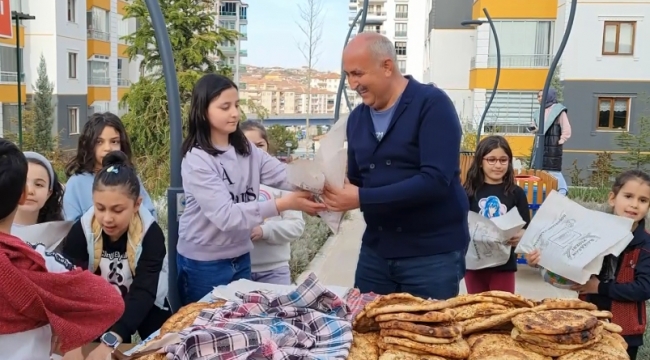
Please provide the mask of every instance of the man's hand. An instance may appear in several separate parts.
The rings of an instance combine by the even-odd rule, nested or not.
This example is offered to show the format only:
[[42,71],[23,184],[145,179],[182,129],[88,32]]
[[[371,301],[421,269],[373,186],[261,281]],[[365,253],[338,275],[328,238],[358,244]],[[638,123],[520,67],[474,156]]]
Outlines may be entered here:
[[257,241],[262,239],[263,237],[263,232],[261,226],[255,226],[257,227],[253,228],[251,235],[251,240],[253,241]]
[[359,208],[360,204],[359,199],[359,188],[351,183],[346,179],[346,180],[342,189],[332,187],[326,184],[322,198],[327,206],[328,210],[338,212],[342,212],[354,209]]

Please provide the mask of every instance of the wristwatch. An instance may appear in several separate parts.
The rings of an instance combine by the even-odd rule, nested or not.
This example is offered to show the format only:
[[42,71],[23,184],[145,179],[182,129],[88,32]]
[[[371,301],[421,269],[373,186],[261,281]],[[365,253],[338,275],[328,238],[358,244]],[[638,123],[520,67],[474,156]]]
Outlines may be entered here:
[[108,333],[104,333],[101,337],[100,340],[102,343],[110,348],[114,349],[118,347],[120,343],[120,341],[117,335],[111,332],[106,332]]

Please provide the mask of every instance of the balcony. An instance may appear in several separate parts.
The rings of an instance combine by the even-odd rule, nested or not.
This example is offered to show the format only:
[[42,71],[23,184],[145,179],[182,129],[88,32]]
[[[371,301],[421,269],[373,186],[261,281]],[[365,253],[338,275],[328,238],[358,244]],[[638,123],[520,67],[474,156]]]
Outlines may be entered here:
[[387,15],[385,11],[369,11],[367,15],[367,17],[366,21],[371,24],[374,23],[381,23],[387,20]]
[[93,86],[110,86],[110,80],[109,78],[99,77],[92,77],[88,78],[88,85]]
[[240,36],[239,35],[240,40],[248,40],[247,37],[247,32],[243,32],[241,31],[239,32]]
[[395,37],[398,38],[406,38],[407,36],[407,31],[397,31],[396,29],[395,33]]
[[248,53],[246,49],[240,49],[239,54],[241,55],[239,56],[246,57],[248,56]]
[[[0,83],[11,83],[16,84],[18,80],[17,72],[5,71],[0,71]],[[25,75],[24,72],[21,76],[21,82],[25,81],[24,80]]]
[[104,41],[108,42],[110,38],[110,37],[109,33],[102,31],[92,29],[88,29],[87,32],[87,38],[90,39]]
[[408,13],[406,12],[397,12],[395,16],[395,18],[400,19],[408,19]]
[[[536,55],[501,55],[501,68],[545,68],[549,67],[552,60],[552,55],[547,54]],[[492,68],[497,66],[497,59],[496,55],[489,55],[487,67]]]
[[118,87],[130,87],[132,83],[130,80],[121,78],[118,78],[117,83]]
[[231,54],[236,53],[237,49],[236,50],[236,46],[232,45],[234,46],[219,46],[219,50],[220,50],[225,54]]

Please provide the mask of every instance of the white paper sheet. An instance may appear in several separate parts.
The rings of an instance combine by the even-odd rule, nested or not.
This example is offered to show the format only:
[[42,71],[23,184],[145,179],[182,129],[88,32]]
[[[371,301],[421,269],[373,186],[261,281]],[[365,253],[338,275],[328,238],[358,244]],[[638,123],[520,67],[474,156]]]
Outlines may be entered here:
[[556,192],[552,191],[547,197],[533,218],[516,249],[516,253],[528,253],[536,249],[540,249],[540,260],[539,265],[563,277],[580,284],[585,284],[593,274],[597,274],[600,270],[604,256],[611,254],[618,256],[627,246],[633,238],[631,231],[633,220],[585,208]]
[[[245,279],[241,279],[224,286],[215,287],[211,295],[215,299],[223,299],[231,301],[240,302],[240,298],[236,296],[236,292],[248,293],[254,291],[269,291],[279,295],[284,295],[296,290],[298,285],[280,285],[261,283]],[[328,289],[341,298],[344,299],[346,295],[351,288],[338,286],[327,286]]]
[[468,212],[468,219],[470,234],[470,242],[466,257],[466,267],[470,270],[477,270],[502,265],[508,261],[511,251],[511,246],[507,244],[507,241],[517,234],[525,225],[517,209],[513,208],[504,215],[488,219],[474,212]]
[[[345,182],[347,161],[347,151],[344,146],[346,138],[346,127],[347,119],[341,119],[335,123],[320,141],[320,146],[315,155],[314,160],[301,159],[291,162],[287,168],[287,178],[288,182],[297,187],[311,192],[317,195],[321,194],[325,184],[326,183],[333,187],[342,188]],[[344,213],[324,211],[318,214],[334,233],[338,233]]]
[[58,245],[67,235],[74,222],[75,221],[54,221],[27,226],[16,226],[12,227],[12,235],[13,235],[28,243],[33,244],[41,243],[46,247],[48,251],[53,251]]

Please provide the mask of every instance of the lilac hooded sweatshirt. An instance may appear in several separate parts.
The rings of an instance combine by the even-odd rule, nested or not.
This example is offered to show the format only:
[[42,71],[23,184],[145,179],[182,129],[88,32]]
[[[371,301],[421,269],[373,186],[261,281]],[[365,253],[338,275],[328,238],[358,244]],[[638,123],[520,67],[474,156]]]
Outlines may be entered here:
[[274,201],[258,202],[260,184],[288,190],[291,188],[286,183],[286,167],[283,163],[251,144],[251,154],[247,156],[240,156],[231,145],[220,156],[211,156],[201,149],[193,148],[182,160],[181,171],[185,196],[185,209],[180,218],[177,252],[187,258],[199,261],[209,261],[235,258],[250,252],[253,248],[251,232],[254,227],[262,224],[265,218],[279,216]]

